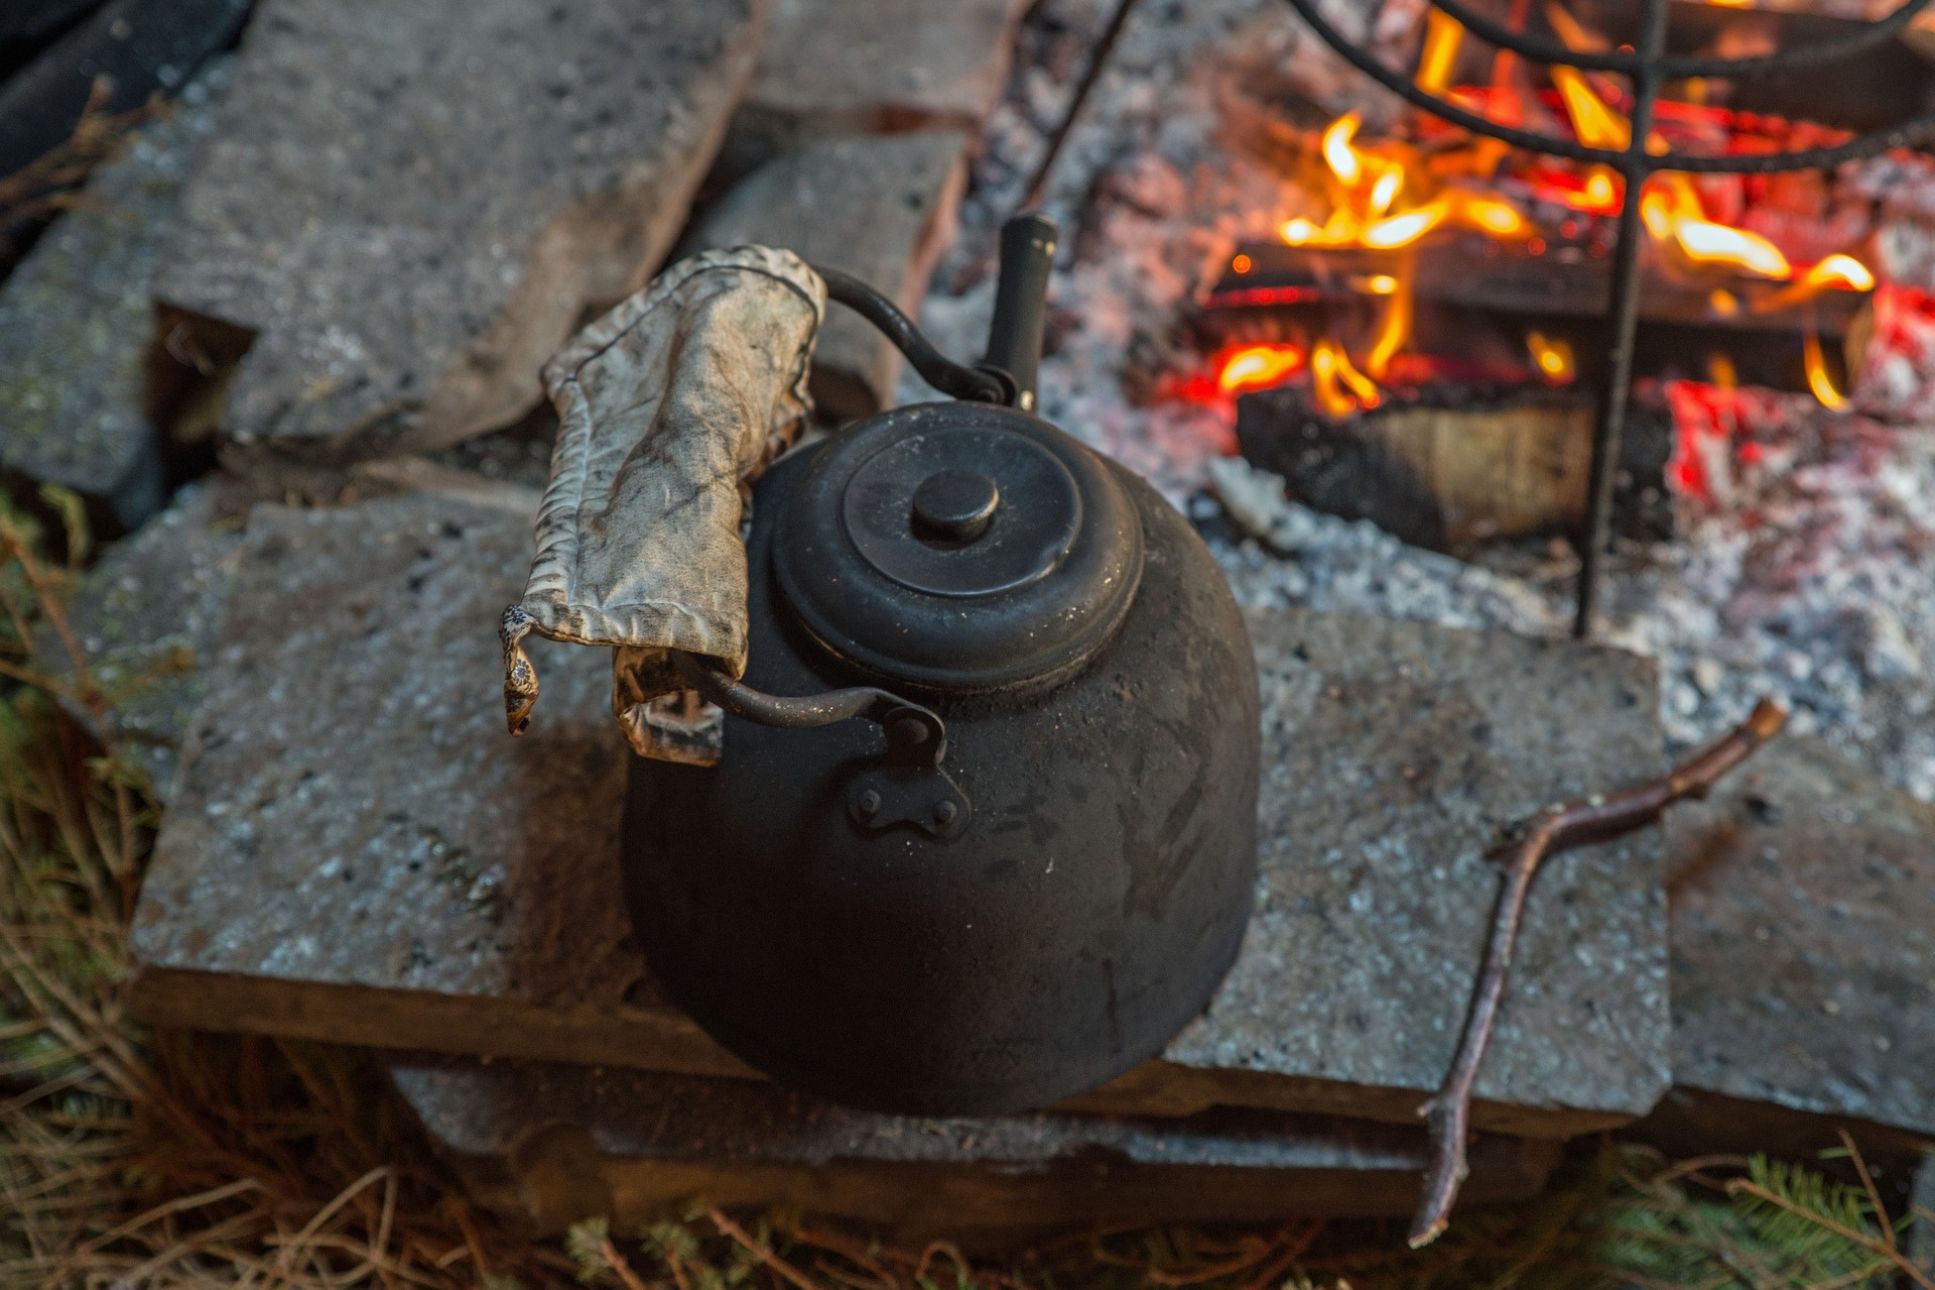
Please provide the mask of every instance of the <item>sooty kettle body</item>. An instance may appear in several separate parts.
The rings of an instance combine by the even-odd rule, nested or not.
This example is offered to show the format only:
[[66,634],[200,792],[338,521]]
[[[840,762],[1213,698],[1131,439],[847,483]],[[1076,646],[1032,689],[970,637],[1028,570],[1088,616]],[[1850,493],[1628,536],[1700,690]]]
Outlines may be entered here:
[[1042,1106],[1096,1086],[1156,1053],[1208,1003],[1241,944],[1254,889],[1259,734],[1256,672],[1243,620],[1212,557],[1186,521],[1144,482],[1043,420],[1008,405],[960,400],[894,408],[780,460],[756,485],[749,536],[750,661],[743,679],[694,678],[726,712],[722,758],[711,768],[632,758],[622,840],[626,899],[656,978],[708,1033],[741,1059],[793,1087],[857,1107],[914,1114],[989,1114]]

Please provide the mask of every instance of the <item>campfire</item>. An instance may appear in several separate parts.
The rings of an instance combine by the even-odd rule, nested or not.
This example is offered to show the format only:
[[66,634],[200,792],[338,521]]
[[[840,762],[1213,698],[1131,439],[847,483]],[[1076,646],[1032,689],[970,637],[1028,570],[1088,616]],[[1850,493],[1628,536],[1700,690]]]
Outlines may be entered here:
[[[1205,405],[1240,404],[1236,430],[1250,459],[1286,475],[1295,494],[1321,509],[1376,521],[1411,541],[1454,548],[1481,538],[1577,530],[1587,514],[1587,451],[1595,393],[1610,380],[1608,320],[1626,178],[1615,168],[1508,146],[1413,108],[1379,130],[1354,108],[1313,129],[1273,129],[1285,213],[1258,212],[1191,320],[1205,370],[1175,386]],[[1636,389],[1614,526],[1647,537],[1671,527],[1665,491],[1705,498],[1759,451],[1743,427],[1742,387],[1809,394],[1825,410],[1847,410],[1874,343],[1876,311],[1921,311],[1923,296],[1878,272],[1870,210],[1816,174],[1692,174],[1668,170],[1649,175],[1637,195],[1639,329],[1631,357]],[[1545,69],[1476,41],[1456,19],[1431,10],[1411,77],[1417,89],[1493,122],[1606,150],[1632,145],[1633,90],[1624,77],[1560,64]],[[1648,153],[1742,157],[1846,144],[1854,134],[1835,125],[1747,110],[1714,78],[1684,77],[1667,83],[1646,136]],[[1613,50],[1609,37],[1555,0],[1537,10],[1518,0],[1509,20],[1515,30],[1533,28],[1587,58]],[[1737,55],[1744,39],[1721,20],[1702,53]],[[1763,24],[1744,48],[1766,53]]]

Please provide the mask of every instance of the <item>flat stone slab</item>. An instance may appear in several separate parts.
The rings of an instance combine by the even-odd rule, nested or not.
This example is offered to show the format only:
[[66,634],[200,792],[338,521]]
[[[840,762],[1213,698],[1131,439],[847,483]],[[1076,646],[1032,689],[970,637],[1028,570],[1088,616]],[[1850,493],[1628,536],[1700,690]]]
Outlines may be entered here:
[[[241,550],[223,640],[136,918],[137,1009],[154,1022],[394,1047],[749,1076],[660,996],[627,932],[615,857],[624,753],[607,717],[608,664],[597,651],[547,650],[545,716],[522,741],[503,734],[494,625],[529,564],[531,493],[505,489],[500,505],[449,496],[394,498],[327,512],[257,507]],[[1502,827],[1556,798],[1616,787],[1662,767],[1651,665],[1609,650],[1374,621],[1279,612],[1254,620],[1265,698],[1262,882],[1257,921],[1223,994],[1165,1055],[1074,1104],[1090,1110],[1180,1113],[1226,1103],[1410,1122],[1450,1061],[1498,882],[1483,855]],[[1475,1114],[1480,1128],[1561,1137],[1643,1113],[1666,1084],[1665,931],[1657,836],[1645,834],[1555,860],[1534,893],[1513,984]]]
[[0,288],[0,471],[22,482],[56,484],[83,496],[110,528],[133,529],[162,505],[167,491],[162,436],[147,407],[147,359],[154,330],[151,287],[185,184],[216,117],[213,104],[227,76],[217,67],[188,87],[181,103],[164,118],[135,132],[115,159],[95,170],[75,207],[55,223]]
[[[953,236],[954,215],[965,181],[965,134],[954,129],[881,136],[846,136],[824,140],[772,160],[750,174],[705,212],[683,249],[689,251],[753,243],[788,247],[810,262],[849,272],[892,298],[911,316],[916,316],[936,257]],[[811,391],[820,413],[842,419],[871,415],[890,403],[903,360],[881,332],[846,308],[831,306],[815,348]]]
[[161,1016],[190,1015],[216,1027],[231,1005],[239,1028],[314,1034],[313,1019],[343,1012],[407,1031],[426,1005],[449,1004],[420,1044],[465,1044],[510,1019],[520,1030],[577,1029],[622,1000],[644,974],[616,896],[615,852],[624,750],[609,737],[609,662],[593,650],[558,650],[545,663],[547,720],[517,741],[503,731],[496,621],[527,571],[535,492],[502,485],[464,495],[427,491],[326,511],[257,506],[242,541],[204,702],[187,734],[179,777],[137,913],[136,954],[160,975]]
[[[1176,1120],[1047,1113],[978,1119],[911,1118],[850,1111],[761,1083],[535,1063],[408,1058],[391,1068],[397,1087],[478,1203],[554,1231],[584,1217],[608,1216],[617,1227],[634,1228],[699,1195],[724,1206],[787,1207],[893,1226],[899,1240],[969,1240],[1097,1222],[1256,1221],[1288,1216],[1405,1214],[1415,1204],[1425,1142],[1420,1129],[1235,1109]],[[1539,1190],[1557,1155],[1556,1144],[1484,1136],[1474,1142],[1463,1205],[1529,1198]]]
[[[214,659],[219,616],[232,576],[253,491],[237,481],[214,475],[185,487],[162,513],[129,538],[114,546],[79,581],[68,605],[68,616],[96,682],[111,699],[105,727],[95,733],[113,742],[147,772],[153,789],[165,797],[173,781],[180,743],[205,692]],[[43,656],[58,666],[65,660],[51,633],[41,641]],[[92,723],[91,713],[77,712],[76,717]]]
[[1935,1135],[1935,897],[1935,808],[1893,788],[1817,739],[1790,735],[1775,741],[1720,786],[1709,802],[1683,807],[1669,822],[1675,1088],[1791,1111]]
[[624,0],[477,0],[457,20],[442,6],[335,0],[263,0],[248,30],[215,142],[189,191],[158,285],[160,299],[228,345],[236,328],[254,337],[235,374],[223,426],[238,458],[328,462],[441,446],[514,420],[539,398],[538,370],[585,315],[643,284],[668,250],[753,66],[766,0],[643,5]]

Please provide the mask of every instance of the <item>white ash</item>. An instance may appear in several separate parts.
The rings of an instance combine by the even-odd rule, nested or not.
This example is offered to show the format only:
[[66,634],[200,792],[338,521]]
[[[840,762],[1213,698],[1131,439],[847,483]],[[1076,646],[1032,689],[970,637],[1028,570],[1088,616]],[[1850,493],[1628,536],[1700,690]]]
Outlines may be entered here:
[[[1604,574],[1601,640],[1656,659],[1661,669],[1661,715],[1671,743],[1681,747],[1704,741],[1742,718],[1762,696],[1790,705],[1796,731],[1820,733],[1923,800],[1935,800],[1935,733],[1929,681],[1935,662],[1935,437],[1842,419],[1830,432],[1806,434],[1799,451],[1771,454],[1751,478],[1737,480],[1728,503],[1682,504],[1681,536],[1672,542],[1622,547]],[[1408,546],[1373,525],[1318,513],[1283,498],[1281,480],[1233,459],[1215,463],[1211,478],[1235,527],[1216,532],[1217,505],[1204,496],[1190,502],[1241,601],[1259,605],[1293,605],[1555,637],[1570,630],[1576,564],[1565,545],[1489,547],[1476,563]],[[1806,423],[1816,429],[1836,419],[1813,415]]]

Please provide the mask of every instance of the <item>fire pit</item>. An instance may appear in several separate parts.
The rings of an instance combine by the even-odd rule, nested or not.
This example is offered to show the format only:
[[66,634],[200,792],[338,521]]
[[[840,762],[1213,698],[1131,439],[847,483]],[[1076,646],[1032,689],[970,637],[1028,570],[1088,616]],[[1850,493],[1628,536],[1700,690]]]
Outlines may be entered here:
[[[1587,523],[1594,402],[1612,355],[1591,302],[1611,288],[1622,180],[1604,164],[1518,152],[1407,106],[1273,5],[1227,2],[1163,24],[1131,22],[1048,184],[1052,202],[1085,212],[1057,282],[1042,407],[1185,497],[1233,477],[1232,450],[1290,480],[1287,512],[1233,516],[1225,566],[1255,599],[1550,634],[1578,622],[1578,554],[1532,534],[1579,534]],[[1715,165],[1771,168],[1770,149],[1845,156],[1927,129],[1926,117],[1880,140],[1770,109],[1771,90],[1745,79],[1730,100],[1709,80],[1704,101],[1661,101],[1652,131],[1675,149],[1725,154],[1649,184],[1658,236],[1640,209],[1634,386],[1609,517],[1620,543],[1598,557],[1606,638],[1661,659],[1668,732],[1683,741],[1744,715],[1756,691],[1789,694],[1803,729],[1819,728],[1920,793],[1935,792],[1935,746],[1920,730],[1924,578],[1916,567],[1930,508],[1925,442],[1909,426],[1928,387],[1924,194],[1935,171],[1924,154],[1897,149],[1830,174],[1711,174]],[[1424,73],[1406,88],[1489,112],[1516,95],[1526,123],[1571,136],[1573,109],[1610,143],[1632,100],[1592,65],[1541,91],[1522,59],[1499,91],[1469,32],[1455,61],[1443,14],[1420,41],[1416,9],[1393,5],[1350,29],[1355,52]],[[1013,202],[1073,74],[1027,78],[996,121],[962,216],[971,233]],[[1386,214],[1437,222],[1407,247],[1321,246],[1339,195],[1368,201],[1394,158],[1413,160],[1429,177],[1404,181]],[[1528,521],[1517,530],[1481,513],[1444,529],[1442,484],[1512,475],[1545,491],[1516,497]],[[941,332],[986,302],[973,236],[943,264],[924,321]],[[1591,63],[1592,23],[1607,10],[1580,8],[1581,22],[1541,39],[1543,50]],[[1071,0],[1042,25],[1077,49],[1104,24]],[[1404,545],[1347,520],[1411,518]],[[1413,305],[1402,342],[1389,349],[1388,324],[1406,297]],[[1408,484],[1378,506],[1365,475]],[[1901,47],[1883,44],[1854,66],[1891,66]],[[1768,15],[1747,11],[1739,25],[1765,44]],[[1864,40],[1885,41],[1907,21],[1899,17]],[[1216,524],[1216,504],[1197,498],[1198,518]],[[1501,508],[1515,493],[1501,486],[1484,499]],[[1348,190],[1331,164],[1359,167]],[[1427,496],[1438,514],[1395,504]],[[1295,455],[1320,474],[1296,478]]]

